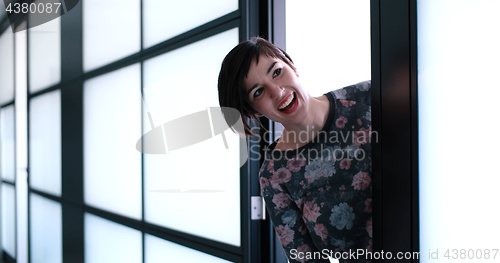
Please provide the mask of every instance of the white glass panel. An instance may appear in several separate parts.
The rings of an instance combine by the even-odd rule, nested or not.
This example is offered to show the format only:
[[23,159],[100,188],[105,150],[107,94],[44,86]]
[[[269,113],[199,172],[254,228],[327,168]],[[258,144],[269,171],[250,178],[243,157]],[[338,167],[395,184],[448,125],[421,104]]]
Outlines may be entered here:
[[151,235],[145,234],[145,248],[146,252],[145,257],[145,262],[148,263],[166,262],[185,263],[197,263],[201,262],[206,263],[227,263],[231,261],[229,261],[180,245]]
[[[27,170],[28,164],[27,157],[28,153],[27,144],[28,137],[27,132],[28,123],[27,122],[27,34],[26,30],[15,34],[15,56],[16,70],[15,74],[16,78],[15,87],[16,137],[16,165],[17,169],[16,174],[16,206],[17,213],[16,218],[17,234],[17,263],[23,263],[28,262],[28,210],[28,193]],[[25,28],[27,22],[25,21],[18,27]]]
[[61,196],[61,105],[60,90],[56,90],[33,98],[30,102],[30,114],[29,142],[30,156],[29,160],[30,174],[30,186],[39,190],[47,192],[57,196]]
[[0,178],[11,182],[15,182],[15,117],[14,104],[0,109],[0,168],[1,166],[0,174]]
[[0,100],[0,106],[13,100],[14,98],[14,42],[13,37],[12,30],[9,26],[0,36]]
[[83,36],[84,70],[88,71],[125,57],[140,50],[140,0],[85,0],[83,3]]
[[2,224],[2,232],[1,230],[2,238],[2,246],[4,251],[8,253],[11,257],[15,258],[16,254],[16,249],[15,214],[16,213],[15,206],[15,190],[14,186],[3,183],[1,185],[2,201],[1,199],[2,211],[2,216],[1,220]]
[[35,27],[28,29],[29,35],[29,53],[30,51],[29,62],[30,65],[29,70],[30,86],[29,91],[33,93],[56,84],[60,82],[61,78],[61,19],[59,18]]
[[[16,129],[17,157],[16,161],[18,168],[25,172],[27,167],[27,93],[27,35],[26,31],[22,31],[15,34],[15,67],[16,71],[15,76],[15,86],[16,88],[15,93],[16,99],[15,103],[16,117]],[[27,22],[23,22],[19,27],[25,27]]]
[[310,1],[286,1],[286,51],[291,57],[298,71],[302,84],[311,95],[319,96],[327,92],[360,82],[371,79],[370,0],[335,1],[329,0],[312,0]]
[[34,194],[30,194],[30,257],[32,263],[43,263],[47,262],[56,263],[62,262],[62,208],[60,203],[45,198]]
[[143,0],[144,24],[144,45],[146,48],[154,45],[178,35],[238,9],[238,0],[213,0],[211,1],[199,0],[179,1],[173,0]]
[[141,177],[141,153],[135,149],[136,142],[141,136],[141,106],[140,83],[140,64],[135,64],[87,81],[84,85],[84,190],[85,202],[89,205],[138,219],[141,219],[142,202]]
[[[500,83],[497,78],[500,71],[500,36],[497,32],[500,24],[500,1],[478,0],[473,2],[465,0],[444,0],[438,1],[418,0],[418,53],[419,167],[420,250],[427,255],[420,262],[498,262],[500,255],[490,249],[500,249],[500,229],[498,225],[498,207],[500,179],[498,175],[498,152],[500,142],[495,135],[498,125],[498,99],[500,95]],[[458,249],[458,258],[453,259],[454,253],[451,249]],[[463,258],[460,249],[466,249]],[[450,258],[446,258],[445,254],[448,249]],[[437,254],[438,260],[433,259]]]
[[112,262],[129,263],[127,262],[134,263],[142,262],[142,235],[140,231],[136,230],[90,214],[86,213],[84,219],[84,240],[85,262],[90,263],[108,263]]
[[[239,246],[240,242],[240,234],[239,139],[237,135],[228,130],[225,134],[230,150],[225,149],[221,134],[197,144],[162,155],[145,154],[145,211],[146,221],[196,235]],[[238,29],[235,28],[146,61],[144,65],[144,95],[147,106],[156,126],[192,113],[207,110],[207,107],[218,106],[217,80],[221,63],[226,54],[238,43]],[[147,117],[144,117],[144,132],[152,130]]]

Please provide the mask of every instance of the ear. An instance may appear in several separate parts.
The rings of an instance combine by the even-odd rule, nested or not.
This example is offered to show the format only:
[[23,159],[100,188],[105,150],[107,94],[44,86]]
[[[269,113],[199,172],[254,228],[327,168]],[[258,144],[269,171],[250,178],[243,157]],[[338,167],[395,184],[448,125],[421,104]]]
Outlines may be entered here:
[[254,114],[255,116],[260,117],[264,116],[264,115],[258,112],[255,112]]

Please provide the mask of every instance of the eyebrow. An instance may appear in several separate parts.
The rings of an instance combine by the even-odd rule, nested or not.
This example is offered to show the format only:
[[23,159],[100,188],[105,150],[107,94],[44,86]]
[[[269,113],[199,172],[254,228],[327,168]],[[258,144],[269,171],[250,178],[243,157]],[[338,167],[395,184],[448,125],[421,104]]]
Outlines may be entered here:
[[[247,93],[247,98],[249,95],[252,91],[254,89],[258,87],[259,83],[258,83],[254,85],[253,85]],[[274,61],[268,69],[267,72],[268,75],[272,69],[277,62],[276,60],[275,63]]]

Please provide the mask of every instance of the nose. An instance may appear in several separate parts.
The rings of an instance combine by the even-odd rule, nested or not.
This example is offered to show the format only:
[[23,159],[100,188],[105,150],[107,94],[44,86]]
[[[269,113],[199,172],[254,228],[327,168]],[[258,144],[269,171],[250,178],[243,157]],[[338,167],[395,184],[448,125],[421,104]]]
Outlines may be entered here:
[[279,86],[275,86],[271,87],[271,97],[273,100],[277,100],[277,99],[281,98],[284,92],[284,88]]

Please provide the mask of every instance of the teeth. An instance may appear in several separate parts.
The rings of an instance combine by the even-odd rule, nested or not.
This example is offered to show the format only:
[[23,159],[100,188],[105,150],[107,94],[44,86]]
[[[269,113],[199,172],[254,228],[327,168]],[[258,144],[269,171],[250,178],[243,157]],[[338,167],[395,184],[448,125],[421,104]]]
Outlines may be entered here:
[[294,94],[292,92],[292,96],[290,96],[288,100],[283,103],[285,104],[281,104],[283,105],[279,107],[280,110],[286,107],[291,103],[294,98]]

